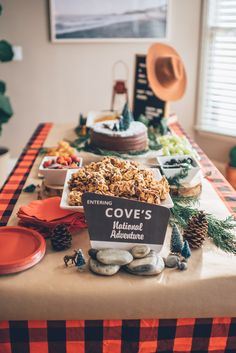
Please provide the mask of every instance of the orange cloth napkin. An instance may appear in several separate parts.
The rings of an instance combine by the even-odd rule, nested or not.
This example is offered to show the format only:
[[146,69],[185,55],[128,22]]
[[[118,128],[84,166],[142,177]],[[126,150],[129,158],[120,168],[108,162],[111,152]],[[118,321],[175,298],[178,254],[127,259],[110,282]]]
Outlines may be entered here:
[[66,210],[61,209],[60,206],[60,197],[52,197],[47,199],[41,200],[33,201],[27,205],[21,207],[18,213],[20,214],[24,214],[28,216],[38,218],[36,219],[44,221],[49,222],[62,218],[70,216],[73,214],[78,213],[73,211],[73,212]]
[[33,201],[27,205],[21,206],[17,214],[17,215],[20,220],[20,224],[36,229],[41,230],[45,237],[48,232],[58,224],[62,223],[68,225],[69,228],[74,230],[81,229],[87,227],[85,220],[84,213],[72,211],[64,210],[60,208],[60,197],[54,197],[42,200]]

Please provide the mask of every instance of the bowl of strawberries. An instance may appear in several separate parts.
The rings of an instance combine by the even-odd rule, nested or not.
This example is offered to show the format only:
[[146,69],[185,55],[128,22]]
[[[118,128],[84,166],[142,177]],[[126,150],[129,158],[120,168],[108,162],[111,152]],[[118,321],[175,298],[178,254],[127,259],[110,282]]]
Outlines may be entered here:
[[64,183],[68,169],[78,169],[82,166],[82,162],[83,162],[82,158],[76,155],[71,155],[73,156],[60,156],[56,157],[52,156],[45,156],[42,161],[40,165],[39,170],[40,174],[44,176],[46,183],[52,185],[64,185]]

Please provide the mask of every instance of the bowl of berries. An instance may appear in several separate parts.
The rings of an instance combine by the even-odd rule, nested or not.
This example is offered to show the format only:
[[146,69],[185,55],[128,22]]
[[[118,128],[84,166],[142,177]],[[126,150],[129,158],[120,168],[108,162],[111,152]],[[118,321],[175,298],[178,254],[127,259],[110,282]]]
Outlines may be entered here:
[[202,172],[199,163],[197,159],[191,156],[187,155],[177,155],[173,156],[160,156],[156,158],[159,164],[163,174],[167,177],[168,180],[174,180],[172,179],[180,176],[181,184],[186,185],[190,185],[192,186],[199,183],[202,177]]
[[61,156],[57,157],[51,156],[45,156],[42,161],[40,165],[39,170],[40,174],[44,176],[46,183],[52,185],[64,185],[65,180],[68,168],[69,169],[77,169],[81,167],[83,162],[82,158],[76,155],[71,155],[73,156]]

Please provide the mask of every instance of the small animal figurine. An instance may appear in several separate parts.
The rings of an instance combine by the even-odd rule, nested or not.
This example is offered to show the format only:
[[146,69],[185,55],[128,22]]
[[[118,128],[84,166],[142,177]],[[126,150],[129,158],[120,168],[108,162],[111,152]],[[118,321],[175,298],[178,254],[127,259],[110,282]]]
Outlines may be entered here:
[[69,260],[70,262],[71,260],[71,265],[74,265],[72,264],[76,265],[76,259],[78,255],[78,254],[77,250],[74,250],[74,255],[65,255],[64,258],[64,262],[66,267],[68,267]]

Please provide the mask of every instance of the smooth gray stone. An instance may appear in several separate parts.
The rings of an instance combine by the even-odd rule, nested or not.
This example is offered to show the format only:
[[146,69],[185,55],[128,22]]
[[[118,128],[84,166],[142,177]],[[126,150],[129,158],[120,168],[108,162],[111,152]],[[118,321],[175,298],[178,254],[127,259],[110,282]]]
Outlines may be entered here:
[[99,262],[98,261],[91,258],[90,257],[89,263],[89,267],[91,271],[99,275],[110,276],[114,275],[115,274],[119,271],[120,267],[119,265],[105,265]]
[[166,267],[171,268],[176,268],[178,265],[179,261],[179,257],[175,255],[171,254],[170,253],[167,257],[167,258],[164,259],[165,265]]
[[140,267],[148,265],[154,265],[154,267],[156,263],[156,259],[157,255],[155,251],[153,250],[151,250],[147,256],[145,258],[135,259],[128,265],[127,264],[128,270],[129,268],[132,272],[134,269],[134,271]]
[[96,260],[96,256],[98,251],[100,250],[92,248],[90,249],[89,249],[88,253],[90,257]]
[[150,252],[150,247],[146,245],[136,245],[138,246],[134,246],[131,250],[131,254],[132,254],[134,258],[143,258],[147,256]]
[[136,259],[124,268],[129,272],[136,275],[157,275],[161,273],[164,270],[165,266],[164,262],[162,257],[158,255],[152,250],[151,250],[148,256],[144,258],[140,259]]
[[109,265],[120,265],[120,266],[129,264],[133,259],[133,257],[130,252],[126,250],[114,249],[100,249],[96,255],[98,261],[104,264]]
[[186,262],[181,262],[179,261],[178,265],[178,269],[182,271],[189,269],[188,268],[188,266]]

